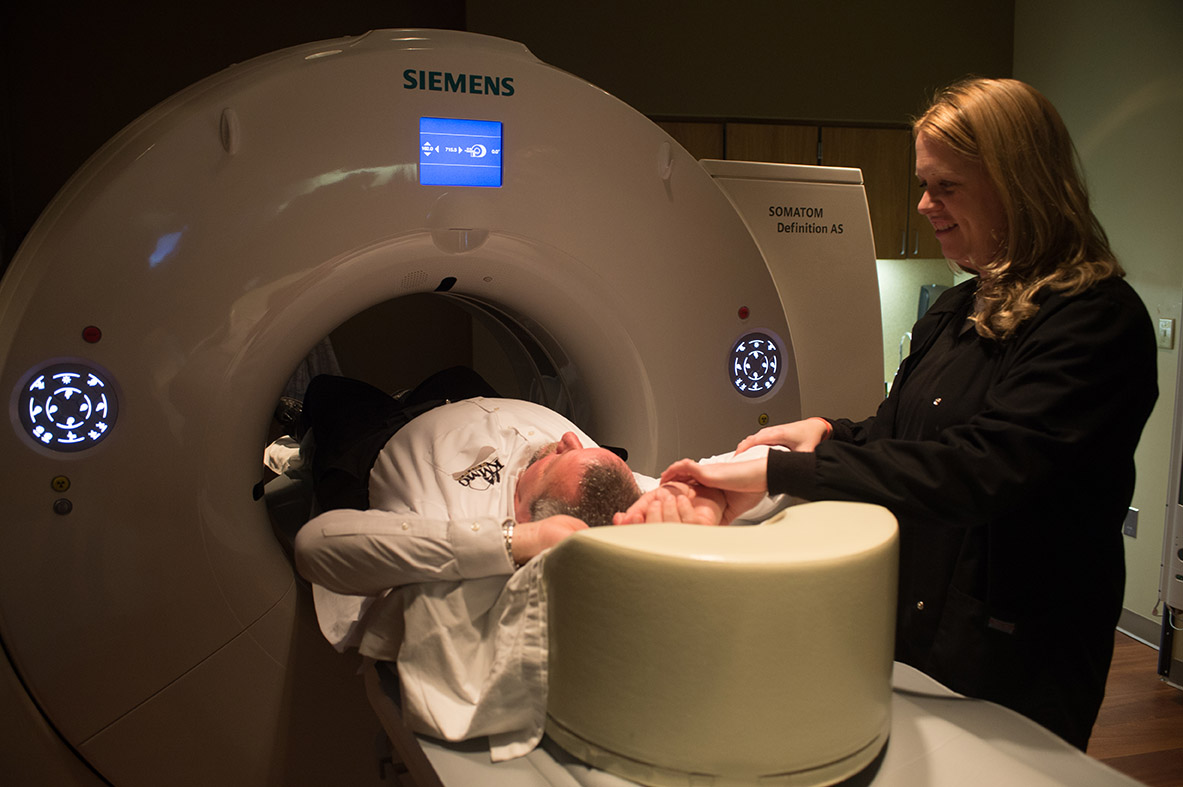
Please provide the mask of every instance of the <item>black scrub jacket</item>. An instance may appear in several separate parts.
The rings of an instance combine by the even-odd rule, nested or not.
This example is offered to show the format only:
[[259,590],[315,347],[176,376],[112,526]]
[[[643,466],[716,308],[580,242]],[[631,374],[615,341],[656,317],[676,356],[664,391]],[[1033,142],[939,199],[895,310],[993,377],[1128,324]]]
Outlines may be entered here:
[[899,519],[901,547],[896,656],[961,693],[998,702],[1025,714],[1083,750],[1101,704],[1124,592],[1123,521],[1135,486],[1134,450],[1157,396],[1156,343],[1149,315],[1133,289],[1121,279],[1109,279],[1076,296],[1044,293],[1039,311],[1008,342],[985,340],[966,326],[977,279],[947,290],[913,329],[912,351],[875,416],[863,421],[835,420],[832,437],[811,453],[771,452],[768,469],[769,491],[811,499],[853,500],[884,505]]

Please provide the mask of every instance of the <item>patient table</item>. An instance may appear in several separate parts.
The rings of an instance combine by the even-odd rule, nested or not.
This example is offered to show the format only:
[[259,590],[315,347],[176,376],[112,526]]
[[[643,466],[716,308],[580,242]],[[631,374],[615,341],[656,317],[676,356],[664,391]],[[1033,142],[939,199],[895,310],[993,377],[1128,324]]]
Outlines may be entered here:
[[[1001,785],[1087,787],[1117,787],[1140,783],[1093,759],[1021,715],[998,705],[958,695],[912,667],[898,663],[894,664],[891,737],[881,759],[844,784],[880,787],[997,787]],[[408,733],[399,720],[397,707],[390,697],[396,681],[388,664],[379,664],[368,670],[366,678],[370,699],[418,787],[467,787],[472,784],[490,787],[624,787],[633,783],[591,768],[570,756],[548,738],[528,756],[502,763],[491,763],[484,741],[451,744]]]

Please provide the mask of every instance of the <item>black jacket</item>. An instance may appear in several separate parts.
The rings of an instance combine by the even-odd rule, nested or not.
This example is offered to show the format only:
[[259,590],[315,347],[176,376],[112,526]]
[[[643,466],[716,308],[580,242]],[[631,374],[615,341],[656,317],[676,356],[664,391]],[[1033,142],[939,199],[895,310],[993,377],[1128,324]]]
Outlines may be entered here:
[[977,279],[948,290],[913,328],[913,351],[900,368],[891,393],[873,417],[859,423],[835,419],[833,436],[812,454],[773,452],[769,460],[768,489],[810,499],[855,500],[880,504],[893,511],[900,523],[901,553],[896,655],[959,692],[1009,705],[1084,749],[1101,702],[1124,591],[1122,523],[1134,490],[1134,450],[1157,396],[1156,349],[1150,318],[1136,293],[1122,279],[1109,279],[1074,297],[1044,293],[1039,311],[1007,342],[988,341],[965,327]]

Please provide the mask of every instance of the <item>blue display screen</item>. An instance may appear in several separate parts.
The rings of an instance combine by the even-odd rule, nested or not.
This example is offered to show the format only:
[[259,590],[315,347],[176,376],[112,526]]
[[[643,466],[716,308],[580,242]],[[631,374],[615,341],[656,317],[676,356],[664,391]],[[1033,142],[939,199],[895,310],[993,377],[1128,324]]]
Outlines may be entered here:
[[421,117],[419,135],[419,177],[421,185],[500,187],[502,183],[502,123],[498,121]]

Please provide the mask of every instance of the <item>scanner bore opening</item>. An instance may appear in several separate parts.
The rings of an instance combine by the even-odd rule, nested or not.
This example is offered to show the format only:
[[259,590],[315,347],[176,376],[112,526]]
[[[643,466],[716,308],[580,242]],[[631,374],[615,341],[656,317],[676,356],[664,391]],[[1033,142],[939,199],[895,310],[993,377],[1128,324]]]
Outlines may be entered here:
[[[578,424],[586,397],[576,370],[556,340],[538,323],[503,306],[449,290],[456,280],[448,277],[435,292],[412,293],[373,305],[343,322],[317,343],[292,373],[284,388],[268,433],[268,443],[290,433],[306,386],[315,374],[336,374],[361,380],[393,395],[413,388],[434,373],[453,366],[467,366],[478,372],[502,396],[543,404]],[[310,485],[296,473],[277,477],[268,471],[262,491],[273,530],[290,558],[296,532],[314,513]]]

